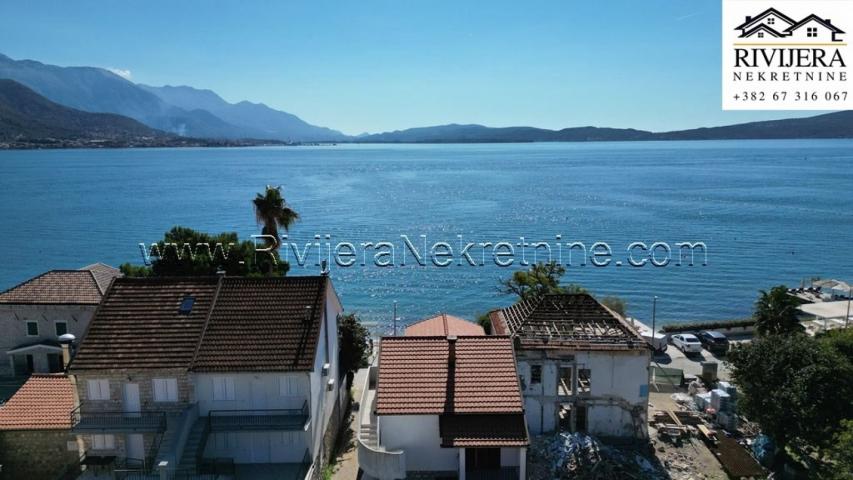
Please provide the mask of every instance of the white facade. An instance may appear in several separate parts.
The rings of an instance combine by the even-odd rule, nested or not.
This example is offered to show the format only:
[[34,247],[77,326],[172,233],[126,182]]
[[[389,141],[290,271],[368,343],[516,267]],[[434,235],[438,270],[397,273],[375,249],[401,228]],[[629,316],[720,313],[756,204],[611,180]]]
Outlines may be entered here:
[[[385,451],[405,451],[405,467],[407,472],[456,472],[461,480],[466,478],[466,451],[473,450],[468,448],[442,448],[438,415],[382,415],[377,417],[379,436],[379,443]],[[500,467],[519,467],[519,479],[525,478],[523,468],[526,464],[526,448],[500,448]]]
[[[648,372],[650,356],[648,350],[629,350],[560,352],[559,355],[543,355],[541,351],[525,350],[517,352],[518,370],[524,398],[527,423],[531,433],[538,434],[554,431],[560,429],[562,409],[564,428],[574,431],[582,430],[594,435],[618,437],[640,436],[644,430],[648,397]],[[588,389],[580,385],[588,381]],[[540,372],[534,378],[534,368]],[[578,377],[583,376],[583,382],[579,382]]]

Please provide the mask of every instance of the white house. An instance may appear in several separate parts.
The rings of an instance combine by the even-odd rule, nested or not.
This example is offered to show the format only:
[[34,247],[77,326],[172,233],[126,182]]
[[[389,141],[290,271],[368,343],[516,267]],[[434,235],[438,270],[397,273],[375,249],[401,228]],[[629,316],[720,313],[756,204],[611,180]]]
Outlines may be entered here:
[[380,341],[375,394],[361,409],[369,409],[369,415],[363,415],[359,449],[359,463],[367,478],[394,479],[407,478],[458,478],[462,480],[478,478],[526,479],[526,448],[529,443],[511,341],[508,337],[484,336],[456,337],[452,336],[420,336],[386,337]]
[[643,437],[647,435],[646,420],[647,416],[650,351],[648,345],[625,319],[601,304],[588,294],[552,294],[520,302],[510,307],[489,312],[493,333],[512,336],[514,344],[527,422],[531,432],[536,434],[561,430],[586,432],[603,437]]
[[83,335],[96,308],[113,278],[120,276],[118,269],[98,263],[76,270],[51,270],[0,293],[0,350],[0,376],[22,376],[34,373],[54,373],[63,371],[62,351],[58,341],[58,337],[69,332],[79,338]]

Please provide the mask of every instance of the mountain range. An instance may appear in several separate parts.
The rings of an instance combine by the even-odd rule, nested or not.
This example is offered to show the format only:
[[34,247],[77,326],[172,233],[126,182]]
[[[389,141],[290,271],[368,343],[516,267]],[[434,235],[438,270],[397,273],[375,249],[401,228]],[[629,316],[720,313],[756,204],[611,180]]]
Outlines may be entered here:
[[[44,137],[68,139],[70,135],[91,141],[98,137],[120,143],[121,138],[202,139],[213,145],[234,144],[256,144],[262,142],[445,143],[627,141],[813,138],[853,138],[853,111],[843,111],[811,117],[746,123],[726,126],[665,132],[588,126],[554,130],[523,126],[494,128],[481,125],[451,124],[352,136],[327,128],[309,124],[293,114],[274,109],[263,104],[244,101],[231,104],[212,91],[185,86],[152,86],[134,83],[105,69],[94,67],[62,67],[29,60],[14,60],[0,53],[0,79],[10,79],[26,89],[3,83],[4,94],[0,98],[0,135],[31,141]],[[87,116],[86,114],[113,114],[109,116]]]

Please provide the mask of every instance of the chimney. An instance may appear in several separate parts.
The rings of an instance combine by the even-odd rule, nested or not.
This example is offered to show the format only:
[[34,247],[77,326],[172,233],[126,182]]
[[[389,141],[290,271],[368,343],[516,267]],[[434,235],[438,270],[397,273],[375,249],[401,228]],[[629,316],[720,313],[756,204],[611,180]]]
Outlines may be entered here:
[[222,276],[223,278],[226,274],[226,273],[225,269],[221,266],[220,265],[216,272],[216,275],[221,278]]
[[71,360],[71,347],[76,338],[73,334],[67,333],[60,336],[59,340],[62,350],[63,370],[67,370]]
[[752,17],[751,16],[747,16],[746,19],[747,23],[748,22],[752,20]]
[[327,260],[322,260],[321,265],[321,270],[320,275],[323,276],[328,276],[329,272]]
[[452,335],[447,337],[448,345],[449,349],[448,354],[448,366],[444,411],[447,414],[453,414],[455,410],[455,382],[456,350],[456,345],[457,337]]
[[457,338],[455,335],[451,335],[447,337],[448,345],[449,343],[448,365],[449,371],[449,375],[451,375],[456,363],[456,344]]

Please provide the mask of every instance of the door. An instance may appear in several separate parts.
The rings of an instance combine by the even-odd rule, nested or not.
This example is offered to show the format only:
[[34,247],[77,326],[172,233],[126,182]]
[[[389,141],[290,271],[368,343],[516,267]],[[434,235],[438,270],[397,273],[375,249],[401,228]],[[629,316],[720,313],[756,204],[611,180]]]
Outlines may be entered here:
[[265,432],[251,432],[252,442],[252,456],[251,454],[252,463],[270,463],[270,450],[269,433]]
[[35,372],[34,365],[34,359],[33,355],[27,353],[26,358],[26,372],[27,374],[31,374]]
[[130,464],[142,466],[145,458],[144,439],[142,434],[128,434],[126,437],[126,456],[128,460],[128,464]]
[[139,385],[135,383],[125,383],[123,387],[123,411],[125,412],[125,416],[139,416],[141,411],[140,397],[139,392]]
[[267,408],[266,395],[265,386],[263,381],[259,379],[251,379],[251,388],[252,410],[263,410]]
[[490,470],[500,470],[500,448],[465,448],[466,472]]
[[62,354],[48,353],[47,355],[48,365],[48,369],[50,373],[55,373],[62,372],[63,368],[62,361]]

